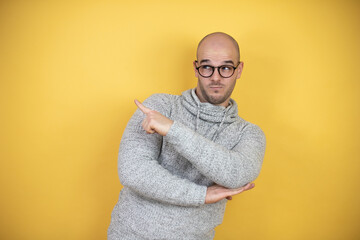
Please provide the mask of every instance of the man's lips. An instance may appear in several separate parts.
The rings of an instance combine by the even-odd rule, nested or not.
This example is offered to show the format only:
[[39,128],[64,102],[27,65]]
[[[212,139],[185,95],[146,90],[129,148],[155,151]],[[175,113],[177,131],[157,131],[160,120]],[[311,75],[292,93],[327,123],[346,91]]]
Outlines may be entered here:
[[219,89],[223,87],[224,86],[216,85],[211,85],[213,86],[208,86],[212,89]]

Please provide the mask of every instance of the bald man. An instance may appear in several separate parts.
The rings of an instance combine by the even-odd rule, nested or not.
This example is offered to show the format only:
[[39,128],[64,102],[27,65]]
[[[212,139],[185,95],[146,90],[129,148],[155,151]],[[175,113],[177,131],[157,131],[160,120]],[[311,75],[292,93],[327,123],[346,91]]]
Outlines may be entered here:
[[197,59],[193,62],[195,75],[198,79],[196,88],[185,91],[180,95],[160,94],[153,94],[142,103],[134,100],[138,108],[128,123],[121,140],[118,162],[118,172],[123,188],[120,193],[119,199],[112,212],[110,225],[108,229],[108,239],[137,239],[184,239],[209,240],[214,238],[214,228],[222,222],[226,204],[233,196],[254,187],[253,181],[257,178],[262,165],[265,149],[265,137],[263,131],[256,125],[246,121],[238,116],[237,104],[231,97],[236,81],[240,78],[243,67],[237,42],[230,36],[224,33],[216,32],[206,36],[200,41],[197,51]]

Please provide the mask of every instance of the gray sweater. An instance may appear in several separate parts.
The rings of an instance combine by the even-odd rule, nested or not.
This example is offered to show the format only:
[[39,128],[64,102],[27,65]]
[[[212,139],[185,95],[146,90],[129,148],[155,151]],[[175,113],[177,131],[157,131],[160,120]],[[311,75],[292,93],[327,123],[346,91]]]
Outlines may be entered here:
[[163,137],[158,134],[148,134],[143,130],[142,125],[144,115],[138,108],[128,123],[121,140],[118,161],[118,172],[123,188],[120,193],[119,199],[112,212],[108,235],[109,240],[119,239],[123,240],[160,239],[166,240],[175,239],[187,239],[206,240],[213,239],[215,233],[214,228],[222,222],[227,199],[211,204],[205,204],[205,199],[207,188],[215,183],[229,188],[238,188],[256,179],[260,171],[265,151],[265,137],[262,130],[257,126],[246,121],[238,116],[237,105],[231,98],[229,107],[217,106],[207,103],[201,103],[197,97],[194,88],[183,92],[181,96],[166,94],[155,94],[146,99],[143,104],[148,107],[159,112],[174,121],[167,135]]

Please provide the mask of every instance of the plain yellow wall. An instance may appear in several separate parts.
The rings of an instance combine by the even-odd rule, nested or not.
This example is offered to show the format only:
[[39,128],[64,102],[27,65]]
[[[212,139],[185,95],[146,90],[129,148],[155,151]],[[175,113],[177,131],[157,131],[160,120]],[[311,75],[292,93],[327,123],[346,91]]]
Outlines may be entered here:
[[267,137],[267,149],[262,171],[253,190],[237,196],[228,205],[223,224],[216,229],[216,240],[237,239],[257,240],[360,239],[359,123],[360,117],[360,5],[358,1],[107,1],[0,1],[0,149],[0,180],[1,187],[0,210],[0,239],[14,240],[53,239],[105,239],[112,209],[116,202],[121,188],[117,173],[117,153],[122,134],[128,120],[135,110],[133,99],[143,100],[154,93],[178,94],[197,85],[192,66],[198,41],[207,33],[218,31],[229,33],[237,39],[241,48],[241,57],[246,65],[232,97],[238,102],[240,116],[262,127]]

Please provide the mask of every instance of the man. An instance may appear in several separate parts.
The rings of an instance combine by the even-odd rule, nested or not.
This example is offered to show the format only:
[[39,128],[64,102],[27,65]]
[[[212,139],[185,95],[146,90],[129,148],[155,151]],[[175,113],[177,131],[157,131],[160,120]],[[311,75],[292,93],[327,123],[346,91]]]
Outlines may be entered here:
[[257,178],[261,168],[265,149],[265,136],[259,127],[244,120],[238,116],[236,101],[230,98],[236,82],[240,77],[243,67],[240,57],[238,44],[231,36],[218,32],[207,35],[200,41],[197,51],[197,59],[193,64],[198,83],[196,88],[185,91],[181,96],[165,94],[155,94],[146,99],[143,104],[135,99],[138,109],[129,121],[121,140],[118,162],[118,172],[123,188],[120,193],[119,199],[113,210],[108,231],[108,239],[197,239],[214,239],[214,228],[222,222],[226,203],[234,195],[254,187],[253,180]]

